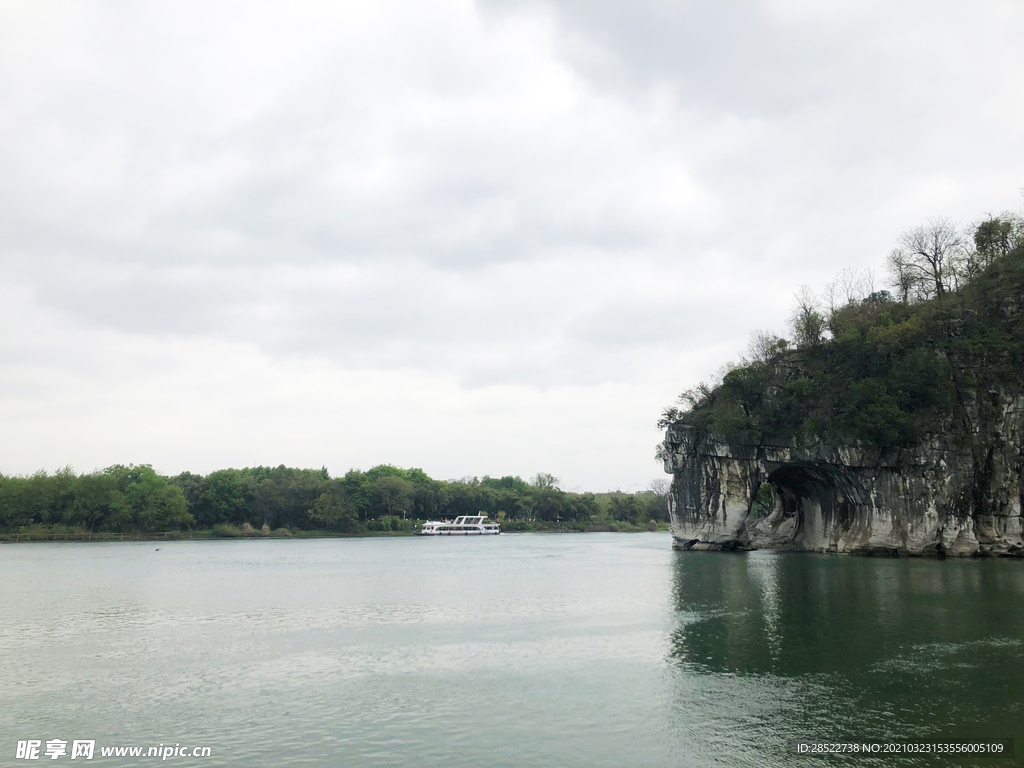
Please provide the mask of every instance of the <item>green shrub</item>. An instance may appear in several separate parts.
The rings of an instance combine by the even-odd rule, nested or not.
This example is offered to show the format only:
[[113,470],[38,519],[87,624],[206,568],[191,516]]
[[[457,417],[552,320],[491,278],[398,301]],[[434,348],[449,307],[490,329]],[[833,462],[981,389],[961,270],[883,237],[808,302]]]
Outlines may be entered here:
[[220,523],[213,526],[212,533],[213,537],[226,538],[234,538],[243,536],[243,531],[236,526],[226,523]]

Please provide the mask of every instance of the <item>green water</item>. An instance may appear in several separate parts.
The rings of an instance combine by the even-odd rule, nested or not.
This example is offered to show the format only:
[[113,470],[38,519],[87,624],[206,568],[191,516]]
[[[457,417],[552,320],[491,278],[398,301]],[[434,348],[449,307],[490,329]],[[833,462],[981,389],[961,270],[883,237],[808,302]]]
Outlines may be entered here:
[[[464,539],[379,539],[0,545],[0,765],[156,765],[158,758],[101,757],[100,746],[176,744],[210,746],[211,758],[169,758],[162,764],[216,766],[815,766],[826,761],[794,753],[799,738],[827,740],[945,737],[1015,738],[1017,755],[1024,753],[1024,562],[881,560],[828,556],[671,552],[668,534],[521,535]],[[18,740],[95,739],[94,760],[16,760]],[[833,763],[859,765],[964,765],[953,759],[833,758]],[[1016,760],[975,760],[980,765],[1024,764]]]

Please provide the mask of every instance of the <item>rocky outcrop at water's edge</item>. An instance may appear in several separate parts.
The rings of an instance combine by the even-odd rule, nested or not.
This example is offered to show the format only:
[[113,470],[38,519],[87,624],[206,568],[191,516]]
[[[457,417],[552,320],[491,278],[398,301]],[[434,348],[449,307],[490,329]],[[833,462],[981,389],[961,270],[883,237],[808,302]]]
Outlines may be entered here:
[[[678,423],[669,425],[660,455],[672,476],[672,545],[678,549],[731,550],[761,548],[802,551],[887,555],[971,556],[1021,556],[1024,552],[1021,517],[1024,488],[1024,398],[992,391],[984,409],[990,416],[971,426],[969,437],[934,436],[911,448],[876,449],[859,444],[841,445],[815,440],[774,441],[757,433],[726,438],[699,427]],[[760,488],[768,482],[772,493]]]

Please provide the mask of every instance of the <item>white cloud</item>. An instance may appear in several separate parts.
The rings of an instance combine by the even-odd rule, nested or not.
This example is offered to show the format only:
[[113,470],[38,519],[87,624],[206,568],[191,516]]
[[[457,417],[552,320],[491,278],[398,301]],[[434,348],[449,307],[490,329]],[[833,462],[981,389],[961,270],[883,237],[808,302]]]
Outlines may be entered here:
[[963,3],[637,2],[242,3],[234,2],[6,4],[0,10],[0,293],[4,322],[0,407],[10,438],[0,450],[0,472],[23,472],[70,463],[83,470],[115,461],[150,462],[166,472],[255,463],[326,464],[335,472],[385,461],[421,466],[436,477],[552,471],[573,488],[641,487],[660,471],[652,459],[657,413],[681,390],[741,351],[750,328],[782,327],[796,285],[821,283],[843,267],[877,266],[898,232],[934,214],[968,219],[1018,204],[1024,158],[1021,144],[1024,11],[1012,2]]

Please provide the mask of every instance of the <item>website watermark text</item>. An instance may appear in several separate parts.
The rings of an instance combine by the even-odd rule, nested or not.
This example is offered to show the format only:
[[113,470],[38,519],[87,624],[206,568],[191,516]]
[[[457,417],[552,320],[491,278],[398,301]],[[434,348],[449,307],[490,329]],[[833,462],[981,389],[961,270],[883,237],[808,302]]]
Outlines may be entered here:
[[213,750],[208,746],[184,746],[179,743],[137,746],[138,745],[121,745],[101,746],[97,748],[95,739],[27,739],[17,741],[15,759],[20,760],[34,760],[45,759],[54,760],[62,758],[91,760],[97,755],[104,757],[114,757],[153,758],[163,760],[171,758],[210,757]]

